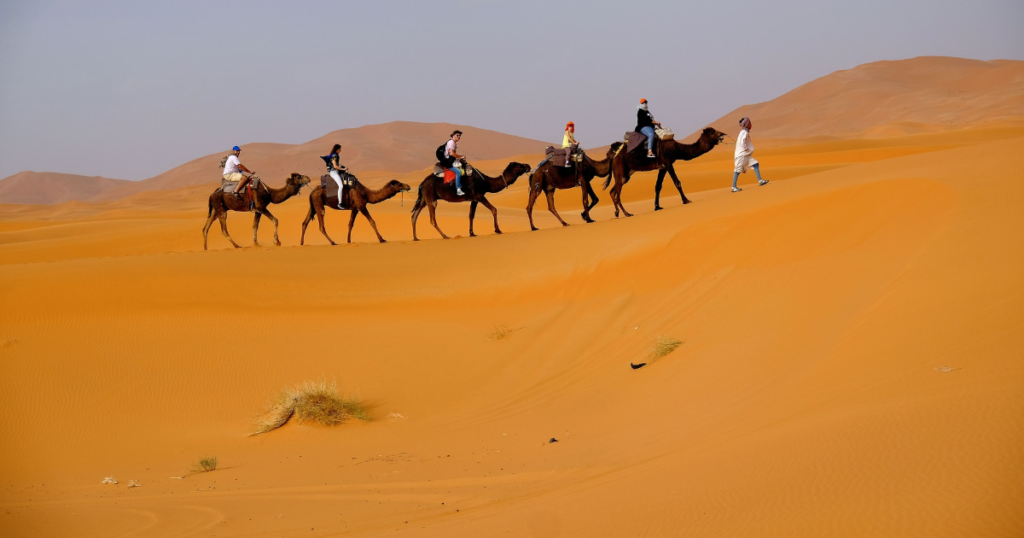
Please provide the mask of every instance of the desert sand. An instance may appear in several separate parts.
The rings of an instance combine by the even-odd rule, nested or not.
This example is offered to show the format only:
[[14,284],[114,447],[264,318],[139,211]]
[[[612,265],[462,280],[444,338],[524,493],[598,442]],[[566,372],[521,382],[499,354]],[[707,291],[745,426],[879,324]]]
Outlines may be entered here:
[[[380,245],[361,216],[350,244],[331,247],[313,226],[297,246],[309,190],[275,208],[284,247],[273,247],[267,221],[258,246],[235,250],[215,231],[203,253],[201,232],[210,184],[139,193],[113,201],[0,207],[0,387],[6,411],[0,421],[0,536],[538,536],[1019,536],[1024,534],[1024,355],[1024,173],[1017,164],[1024,133],[1016,118],[908,134],[875,125],[884,136],[759,138],[755,119],[755,154],[770,185],[757,188],[751,173],[741,176],[742,193],[730,193],[732,145],[676,167],[692,204],[683,206],[670,184],[663,193],[664,211],[652,212],[654,173],[637,174],[622,193],[633,218],[613,219],[606,190],[589,226],[581,223],[578,191],[558,192],[559,211],[572,226],[562,229],[539,202],[534,215],[540,231],[528,232],[525,177],[493,200],[505,235],[492,234],[489,213],[478,213],[477,238],[466,238],[468,205],[439,205],[439,224],[453,239],[445,241],[421,217],[418,242],[412,242],[408,211],[425,169],[390,172],[415,190],[369,208],[388,243]],[[328,428],[296,423],[253,438],[254,422],[273,396],[288,385],[324,378],[366,405],[371,419]],[[250,214],[233,213],[227,221],[236,242],[251,245]],[[493,175],[511,159],[535,164],[541,155],[521,154],[475,163]],[[344,238],[347,214],[331,211],[326,224],[335,239]],[[662,337],[682,342],[674,352],[656,359],[650,350]],[[216,472],[189,474],[204,455],[219,458]],[[285,175],[263,177],[280,186]]]

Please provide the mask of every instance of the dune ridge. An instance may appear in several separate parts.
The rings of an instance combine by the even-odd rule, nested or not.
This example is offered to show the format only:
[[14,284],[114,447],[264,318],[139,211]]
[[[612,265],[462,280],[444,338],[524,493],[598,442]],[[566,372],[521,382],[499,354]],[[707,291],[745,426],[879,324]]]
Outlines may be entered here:
[[745,116],[753,118],[756,137],[781,138],[893,136],[924,133],[986,124],[1024,121],[1024,62],[1011,60],[986,61],[949,57],[925,56],[904,60],[874,62],[835,72],[810,82],[767,102],[741,106],[710,124],[734,137],[739,131],[738,120]]

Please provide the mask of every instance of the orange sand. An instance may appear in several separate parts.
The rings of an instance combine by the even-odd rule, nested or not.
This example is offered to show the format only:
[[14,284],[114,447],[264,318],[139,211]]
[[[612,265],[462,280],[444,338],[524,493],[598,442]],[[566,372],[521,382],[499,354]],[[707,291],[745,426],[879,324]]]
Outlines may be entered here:
[[[0,389],[5,409],[0,421],[0,535],[7,536],[540,536],[1020,536],[1024,531],[1024,359],[1024,176],[1018,162],[1024,129],[1009,124],[896,138],[780,142],[754,137],[769,186],[755,187],[750,173],[742,177],[743,193],[730,194],[731,145],[677,168],[693,204],[681,208],[677,192],[667,184],[663,212],[651,213],[654,173],[636,175],[623,192],[634,218],[612,220],[605,191],[593,225],[580,224],[578,191],[559,193],[558,206],[571,227],[559,228],[540,200],[534,216],[542,232],[525,232],[525,178],[495,200],[506,236],[493,235],[486,210],[478,214],[477,237],[440,241],[423,214],[419,243],[410,242],[411,195],[370,207],[388,244],[379,245],[360,216],[352,245],[329,247],[314,226],[297,247],[308,191],[276,208],[284,246],[234,250],[214,231],[209,252],[201,252],[207,185],[101,203],[2,207],[0,218]],[[374,420],[327,429],[295,424],[259,437],[246,437],[268,398],[285,386],[323,376],[366,403]],[[439,222],[448,234],[465,236],[468,206],[441,204]],[[684,341],[675,352],[636,371],[659,335]],[[250,244],[249,215],[234,213],[228,219],[236,242]],[[218,471],[176,479],[207,454],[219,457]],[[336,240],[345,236],[346,215],[331,211],[327,225]],[[515,330],[504,341],[488,338],[501,325]],[[478,164],[490,174],[502,169],[506,160]],[[423,172],[394,175],[416,187]],[[266,221],[260,240],[271,245]],[[111,474],[120,485],[100,485]]]

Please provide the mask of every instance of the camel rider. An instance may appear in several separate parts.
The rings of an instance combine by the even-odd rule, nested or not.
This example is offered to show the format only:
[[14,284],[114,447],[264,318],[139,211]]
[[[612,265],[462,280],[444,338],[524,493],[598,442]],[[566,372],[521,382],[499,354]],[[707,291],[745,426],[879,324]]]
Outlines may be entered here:
[[[241,196],[241,192],[250,181],[254,172],[253,172],[240,163],[239,156],[241,150],[239,146],[234,146],[232,149],[233,154],[227,158],[223,172],[223,179],[226,181],[237,181],[238,183],[233,193],[237,196]],[[253,208],[254,204],[250,200],[250,212]]]
[[562,145],[561,147],[566,151],[566,158],[565,167],[571,167],[571,155],[574,148],[579,145],[574,136],[574,122],[570,121],[566,124]]
[[660,127],[660,123],[654,120],[653,116],[648,109],[648,101],[642,98],[638,106],[637,117],[637,125],[634,131],[642,133],[647,136],[647,146],[648,152],[647,156],[654,159],[653,147],[655,136],[655,127]]
[[462,174],[462,170],[460,166],[456,166],[457,161],[465,159],[466,155],[461,155],[457,153],[457,143],[461,140],[462,132],[456,129],[451,135],[450,139],[446,144],[444,153],[445,161],[444,166],[455,174],[455,179],[458,196],[464,196],[465,192],[462,189],[462,184],[461,180]]
[[345,209],[343,206],[343,192],[344,185],[341,173],[347,171],[347,167],[339,163],[339,154],[342,147],[340,144],[334,144],[329,155],[320,157],[325,161],[328,173],[338,186],[338,209]]

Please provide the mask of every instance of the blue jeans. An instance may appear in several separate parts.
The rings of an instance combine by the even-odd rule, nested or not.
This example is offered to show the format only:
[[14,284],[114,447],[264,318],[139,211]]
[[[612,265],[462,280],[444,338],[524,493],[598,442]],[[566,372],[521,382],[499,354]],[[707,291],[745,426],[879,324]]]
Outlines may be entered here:
[[458,190],[462,190],[462,186],[461,181],[462,172],[461,168],[457,167],[448,168],[455,174],[455,178],[456,186]]
[[653,147],[655,135],[654,127],[647,126],[642,128],[641,127],[641,132],[647,136],[647,148],[649,152],[653,152]]

